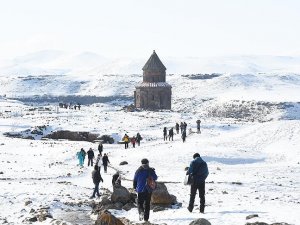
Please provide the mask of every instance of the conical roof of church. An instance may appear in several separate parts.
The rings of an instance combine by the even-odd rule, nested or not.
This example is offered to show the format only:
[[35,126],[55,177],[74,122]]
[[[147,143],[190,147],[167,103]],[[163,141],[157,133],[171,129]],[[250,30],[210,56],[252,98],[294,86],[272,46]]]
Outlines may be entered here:
[[155,51],[154,49],[153,53],[146,63],[142,69],[143,71],[147,70],[151,70],[158,71],[166,70],[166,68],[161,61]]

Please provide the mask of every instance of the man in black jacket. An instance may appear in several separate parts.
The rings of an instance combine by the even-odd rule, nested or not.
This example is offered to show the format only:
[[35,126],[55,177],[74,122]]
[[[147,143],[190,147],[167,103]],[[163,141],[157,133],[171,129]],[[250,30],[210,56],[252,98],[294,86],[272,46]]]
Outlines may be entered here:
[[93,148],[90,148],[87,153],[88,155],[88,167],[91,163],[91,166],[93,166],[94,153],[92,149]]
[[200,203],[200,213],[204,213],[205,203],[205,180],[209,174],[208,170],[207,163],[201,158],[199,153],[195,153],[193,156],[193,160],[190,165],[189,170],[188,168],[187,174],[191,174],[193,176],[194,182],[191,184],[190,197],[188,209],[191,213],[192,211],[194,206],[194,202],[197,190],[199,191]]
[[98,172],[98,168],[96,164],[94,167],[94,170],[92,172],[92,176],[93,182],[95,185],[93,193],[91,197],[89,198],[94,198],[97,193],[98,198],[99,197],[100,197],[99,189],[99,185],[100,181],[103,182],[103,180],[99,171]]
[[104,155],[102,159],[104,170],[105,173],[107,173],[107,167],[109,162],[110,164],[110,162],[106,153],[104,153]]

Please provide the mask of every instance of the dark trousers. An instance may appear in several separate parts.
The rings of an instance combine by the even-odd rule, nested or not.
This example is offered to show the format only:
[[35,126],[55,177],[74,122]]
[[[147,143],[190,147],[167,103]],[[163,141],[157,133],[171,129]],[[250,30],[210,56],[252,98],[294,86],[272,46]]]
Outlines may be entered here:
[[105,165],[103,164],[105,174],[107,171],[107,165]]
[[135,147],[135,143],[132,143],[133,147],[134,149]]
[[95,186],[92,196],[93,197],[95,197],[96,193],[98,197],[99,195],[100,197],[99,188],[99,183],[96,183]]
[[93,166],[93,158],[88,158],[88,167],[91,163],[91,166]]
[[167,141],[167,135],[165,133],[164,137],[164,141]]
[[205,204],[205,182],[203,182],[199,184],[192,184],[191,186],[190,195],[189,208],[192,210],[194,206],[194,203],[197,190],[199,191],[200,205],[200,212],[204,212]]
[[128,147],[128,142],[125,142],[125,149],[129,148]]
[[140,146],[140,140],[137,140],[138,146]]
[[144,214],[144,220],[147,221],[148,221],[150,213],[150,205],[151,197],[152,193],[146,192],[140,192],[142,193],[138,193],[138,200],[137,198],[138,204],[138,210],[139,214],[143,212]]
[[169,141],[172,139],[173,142],[173,135],[169,135]]

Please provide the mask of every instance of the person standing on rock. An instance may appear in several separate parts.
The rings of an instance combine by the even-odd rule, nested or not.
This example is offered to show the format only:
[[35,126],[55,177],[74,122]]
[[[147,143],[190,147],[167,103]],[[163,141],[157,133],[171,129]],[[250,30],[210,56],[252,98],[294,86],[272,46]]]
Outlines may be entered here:
[[154,180],[157,180],[157,176],[154,168],[150,168],[148,158],[147,160],[146,158],[141,160],[141,164],[142,164],[137,170],[135,173],[133,181],[133,186],[136,191],[138,195],[137,198],[138,204],[139,220],[142,221],[142,220],[147,221],[149,220],[150,210],[150,204],[152,192],[147,186],[147,181],[150,177]]
[[93,166],[94,152],[92,149],[93,148],[90,148],[87,153],[88,157],[88,167],[91,163],[91,166]]
[[193,183],[191,184],[190,195],[189,206],[186,208],[191,212],[192,212],[194,205],[195,198],[197,190],[199,191],[200,203],[200,213],[204,213],[205,203],[205,181],[209,173],[207,165],[207,163],[201,158],[199,153],[195,153],[193,156],[193,160],[190,164],[190,166],[187,172],[187,176],[189,174],[193,176]]
[[107,167],[109,162],[110,164],[110,162],[106,153],[104,153],[104,155],[102,159],[102,161],[104,169],[104,173],[107,173]]
[[94,167],[94,170],[92,172],[92,177],[94,185],[95,185],[93,193],[91,197],[90,197],[91,199],[96,197],[95,196],[97,193],[97,197],[100,197],[99,188],[100,181],[101,182],[103,182],[103,180],[101,176],[100,171],[98,171],[98,168],[96,164]]

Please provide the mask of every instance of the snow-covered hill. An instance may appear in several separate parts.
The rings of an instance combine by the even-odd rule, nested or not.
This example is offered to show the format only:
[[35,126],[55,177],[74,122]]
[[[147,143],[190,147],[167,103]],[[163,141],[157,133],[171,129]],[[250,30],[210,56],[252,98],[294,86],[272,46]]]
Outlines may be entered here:
[[[84,76],[91,75],[116,74],[140,74],[143,66],[146,62],[149,56],[147,55],[142,58],[109,58],[92,52],[70,53],[57,50],[44,50],[10,59],[4,59],[0,60],[0,76],[5,76],[50,75],[80,75]],[[246,56],[229,56],[207,57],[176,57],[160,55],[160,57],[167,68],[167,72],[173,74],[212,73],[250,73],[250,74],[262,72],[263,73],[300,73],[300,56],[256,56],[252,55]]]
[[[64,66],[59,67],[61,72],[48,74],[48,66],[51,61],[62,62],[65,53],[57,52],[43,53],[38,57],[30,56],[16,60],[16,65],[28,66],[31,70],[32,61],[46,72],[43,76],[34,74],[0,75],[0,156],[1,160],[0,175],[0,223],[15,224],[25,223],[41,209],[49,211],[54,218],[76,224],[90,224],[94,222],[90,206],[94,204],[89,198],[93,186],[90,175],[91,167],[79,168],[75,153],[81,148],[97,148],[96,143],[47,140],[17,139],[4,136],[5,132],[29,134],[38,127],[44,127],[46,133],[58,130],[85,131],[105,135],[112,135],[117,141],[126,133],[132,136],[139,132],[143,135],[143,140],[140,147],[124,150],[124,146],[117,144],[104,144],[104,152],[109,154],[112,165],[107,174],[103,174],[104,182],[101,187],[101,193],[112,190],[111,177],[116,169],[121,171],[125,188],[132,187],[131,179],[142,158],[147,157],[159,176],[159,180],[165,182],[170,193],[176,195],[179,205],[163,211],[155,212],[151,211],[150,221],[156,224],[186,225],[196,218],[203,217],[215,225],[244,224],[257,221],[270,223],[283,222],[296,225],[299,221],[300,149],[300,77],[298,73],[284,72],[280,68],[287,68],[298,63],[298,59],[278,58],[280,62],[285,61],[284,66],[280,64],[265,73],[256,71],[268,70],[268,60],[252,59],[256,61],[261,61],[261,65],[252,62],[252,66],[247,73],[225,73],[217,69],[219,64],[214,64],[216,69],[213,74],[199,74],[202,70],[193,73],[195,68],[204,68],[197,59],[167,61],[168,72],[175,68],[174,74],[167,75],[167,80],[172,86],[172,110],[127,112],[123,107],[133,103],[133,92],[136,84],[142,80],[141,68],[145,60],[138,64],[137,69],[132,70],[136,65],[130,60],[123,64],[118,60],[112,63],[99,58],[107,67],[98,65],[98,60],[92,61],[95,55],[89,53],[79,56],[79,62],[85,59],[95,65],[94,69],[87,66],[90,71],[94,71],[83,76]],[[185,173],[184,168],[189,165],[195,152],[199,152],[208,165],[210,172],[206,185],[206,214],[199,215],[197,205],[193,213],[189,213],[186,209],[189,197],[189,188],[182,183]],[[179,133],[175,135],[174,141],[163,141],[162,134],[163,127],[171,128],[180,121],[186,121],[190,131],[186,143],[182,143]],[[83,103],[81,110],[64,109],[58,108],[58,101],[62,97]],[[138,222],[137,210],[110,210],[118,217],[125,217],[134,223]],[[202,133],[197,135],[195,120],[202,119]],[[60,221],[49,219],[35,224],[53,224]],[[235,67],[249,68],[240,61]],[[258,217],[247,220],[245,216],[257,214]],[[122,161],[127,161],[128,165],[118,165]],[[119,73],[123,68],[127,68],[125,73]],[[52,68],[58,69],[56,62]],[[102,198],[94,200],[97,204]],[[104,73],[109,70],[114,73]]]

